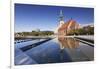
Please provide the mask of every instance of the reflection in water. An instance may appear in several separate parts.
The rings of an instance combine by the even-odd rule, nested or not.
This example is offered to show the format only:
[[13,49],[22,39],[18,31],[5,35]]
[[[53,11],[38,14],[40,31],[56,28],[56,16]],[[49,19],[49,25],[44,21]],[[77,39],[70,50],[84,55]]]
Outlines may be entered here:
[[[24,61],[22,64],[37,64],[52,63],[57,63],[68,62],[83,61],[90,61],[94,59],[94,48],[86,44],[82,43],[79,41],[78,41],[74,38],[70,38],[58,37],[60,38],[56,38],[49,41],[45,42],[42,44],[36,46],[30,49],[23,52],[25,54],[26,56],[23,56],[21,57],[18,55],[22,55],[21,53],[17,53],[19,52],[16,50],[15,54],[18,56],[19,56],[19,57],[15,57],[17,64],[21,62],[19,61],[24,59],[22,58],[28,58],[26,57],[27,55],[28,57],[32,59],[32,62],[29,63],[29,60]],[[28,45],[30,42],[31,41],[27,42],[23,43],[25,42],[20,43],[22,44],[18,43],[18,45],[16,43],[16,47],[17,46],[20,46],[15,48],[19,48],[19,49],[18,50],[22,50],[20,48],[21,48],[23,44],[24,47],[24,45]],[[36,40],[32,41],[32,42],[36,42],[34,41]],[[42,38],[40,41],[43,40]]]
[[83,61],[88,60],[86,61],[93,60],[93,48],[87,45],[82,43],[74,38],[69,38],[59,37],[58,40],[60,45],[61,51],[64,51],[65,50],[70,56],[73,62],[74,61]]
[[78,41],[73,38],[68,38],[60,37],[58,38],[60,45],[61,49],[67,48],[74,49],[72,48],[77,48],[79,45],[79,41]]

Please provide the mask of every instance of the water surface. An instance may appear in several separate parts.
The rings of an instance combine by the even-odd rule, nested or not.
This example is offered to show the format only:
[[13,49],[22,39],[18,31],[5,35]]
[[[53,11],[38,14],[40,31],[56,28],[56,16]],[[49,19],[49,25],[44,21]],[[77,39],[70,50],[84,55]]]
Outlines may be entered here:
[[[29,57],[30,60],[31,58],[31,63],[27,63],[28,64],[38,64],[53,63],[57,63],[68,62],[83,61],[92,61],[94,58],[94,47],[92,47],[79,41],[79,40],[74,39],[76,38],[67,38],[62,37],[58,38],[55,38],[46,42],[36,46],[28,50],[23,52],[23,50],[22,52]],[[15,58],[17,62],[20,61],[22,60],[17,60],[17,58]],[[25,63],[21,63],[24,64],[27,62],[23,62]],[[14,44],[17,46],[18,44]],[[22,44],[20,44],[20,45],[24,45]],[[30,42],[32,42],[31,40]],[[20,47],[22,46],[18,46]],[[34,44],[34,41],[33,42]],[[19,49],[21,50],[20,48]]]

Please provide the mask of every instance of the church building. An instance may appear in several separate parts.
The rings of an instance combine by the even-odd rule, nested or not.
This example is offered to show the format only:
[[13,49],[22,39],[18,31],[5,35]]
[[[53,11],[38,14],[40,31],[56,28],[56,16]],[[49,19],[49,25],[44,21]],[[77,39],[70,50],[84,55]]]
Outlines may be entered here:
[[59,20],[60,18],[58,29],[58,36],[67,36],[70,30],[78,29],[79,28],[79,24],[74,20],[72,18],[66,22],[64,22],[64,18],[62,10],[60,10],[60,15]]

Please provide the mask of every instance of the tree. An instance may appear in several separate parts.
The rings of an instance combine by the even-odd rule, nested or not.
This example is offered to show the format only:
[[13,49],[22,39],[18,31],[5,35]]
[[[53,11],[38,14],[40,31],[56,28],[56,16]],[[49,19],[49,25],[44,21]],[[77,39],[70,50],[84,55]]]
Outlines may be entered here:
[[93,35],[94,33],[94,27],[87,27],[83,28],[71,30],[68,32],[68,35],[88,35],[86,34]]

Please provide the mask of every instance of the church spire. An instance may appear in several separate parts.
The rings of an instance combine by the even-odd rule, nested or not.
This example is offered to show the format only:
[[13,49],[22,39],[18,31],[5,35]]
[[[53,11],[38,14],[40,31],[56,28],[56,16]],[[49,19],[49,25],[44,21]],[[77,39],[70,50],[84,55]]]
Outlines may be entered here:
[[60,12],[60,16],[63,16],[63,13],[61,9]]
[[64,11],[60,10],[60,21],[64,20],[63,19],[63,12]]
[[61,10],[60,9],[59,21],[59,27],[61,27],[64,23],[63,15],[63,11]]

